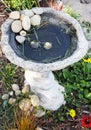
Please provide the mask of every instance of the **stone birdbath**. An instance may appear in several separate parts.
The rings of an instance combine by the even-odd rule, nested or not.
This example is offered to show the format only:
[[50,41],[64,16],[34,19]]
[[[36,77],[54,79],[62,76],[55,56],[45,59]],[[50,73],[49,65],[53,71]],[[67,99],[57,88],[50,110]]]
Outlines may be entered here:
[[[12,28],[18,29],[17,25],[12,27],[12,23],[14,22],[14,19],[10,18],[2,25],[2,32],[1,45],[2,49],[6,56],[10,61],[12,63],[24,68],[25,72],[25,79],[28,84],[30,84],[31,91],[33,92],[39,97],[40,101],[40,106],[42,106],[46,109],[53,110],[57,110],[61,105],[65,104],[64,95],[63,93],[65,92],[64,87],[58,84],[52,72],[53,71],[59,70],[64,68],[74,63],[79,61],[87,52],[88,48],[88,43],[85,38],[80,25],[79,24],[76,20],[67,14],[62,13],[64,12],[57,11],[51,8],[41,8],[35,7],[37,8],[33,8],[30,10],[24,10],[20,12],[21,16],[21,22],[25,14],[26,17],[27,15],[29,20],[25,23],[25,28],[22,24],[23,30],[22,29],[22,28],[17,32],[18,31],[14,32],[13,33]],[[41,18],[35,18],[35,20],[34,20],[36,24],[31,22],[31,18],[35,15],[37,15]],[[24,33],[22,33],[24,37],[16,37],[20,35],[20,30],[22,30],[23,32]],[[30,28],[30,22],[31,23],[31,27]],[[20,18],[15,18],[18,19]]]

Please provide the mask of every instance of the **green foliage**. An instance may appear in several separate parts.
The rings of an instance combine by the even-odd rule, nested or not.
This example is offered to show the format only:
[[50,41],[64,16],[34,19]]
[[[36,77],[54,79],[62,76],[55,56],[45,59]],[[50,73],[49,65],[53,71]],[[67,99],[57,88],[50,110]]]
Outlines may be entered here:
[[7,63],[7,64],[2,66],[1,64],[0,67],[0,76],[1,82],[6,89],[8,89],[10,86],[14,81],[15,74],[15,70],[18,68],[13,65],[14,64]]
[[2,1],[6,6],[8,9],[21,10],[26,9],[30,9],[35,6],[38,6],[39,5],[37,0],[2,0]]
[[58,110],[54,112],[48,111],[46,113],[45,118],[49,118],[49,117],[53,118],[54,123],[56,124],[58,122],[63,122],[67,121],[67,119],[71,118],[69,114],[68,113],[69,110],[72,109],[76,110],[78,116],[79,115],[80,115],[82,111],[86,109],[86,110],[91,111],[91,63],[87,63],[83,62],[83,60],[80,61],[62,70],[54,72],[56,78],[59,82],[61,85],[65,86],[65,91],[66,93],[64,94],[66,102],[66,104],[62,106]]
[[6,130],[6,129],[8,122],[9,122],[13,121],[14,113],[13,112],[14,106],[9,105],[7,100],[6,99],[3,103],[1,96],[0,97],[0,118],[1,116],[0,121],[0,130]]
[[81,105],[88,105],[88,108],[91,109],[91,103],[90,105],[91,97],[91,63],[87,63],[83,62],[83,60],[80,61],[64,69],[60,72],[57,72],[55,73],[56,77],[59,81],[59,83],[63,84],[65,87],[66,94],[65,96],[68,107],[71,103],[71,106],[69,107],[73,108],[77,107],[81,107]]
[[63,11],[76,19],[78,19],[80,15],[79,14],[79,13],[73,10],[71,6],[66,6],[63,10]]

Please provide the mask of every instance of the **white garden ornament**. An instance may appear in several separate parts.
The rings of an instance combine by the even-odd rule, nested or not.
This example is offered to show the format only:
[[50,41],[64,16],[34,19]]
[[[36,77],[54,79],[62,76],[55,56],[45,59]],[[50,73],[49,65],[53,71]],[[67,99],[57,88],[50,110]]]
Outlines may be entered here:
[[[1,29],[2,31],[1,45],[2,49],[6,56],[12,63],[17,65],[25,69],[25,78],[28,83],[29,84],[30,84],[31,91],[35,93],[39,98],[39,105],[43,106],[46,109],[52,110],[56,110],[65,103],[64,96],[63,92],[65,92],[64,87],[58,84],[58,82],[55,78],[52,72],[53,71],[59,70],[64,68],[78,61],[87,53],[88,47],[88,43],[84,36],[83,32],[79,23],[73,18],[67,14],[62,13],[64,12],[57,11],[53,9],[49,8],[33,8],[31,11],[34,13],[39,12],[40,15],[48,13],[47,14],[47,15],[50,14],[50,18],[45,21],[49,20],[49,22],[50,22],[52,18],[51,17],[53,16],[57,17],[51,21],[55,23],[54,24],[60,23],[63,19],[69,23],[75,28],[76,32],[77,39],[78,39],[76,48],[73,53],[69,56],[61,60],[61,59],[46,63],[36,62],[32,60],[25,57],[21,53],[18,49],[20,48],[18,47],[17,47],[16,43],[14,40],[13,35],[10,37],[12,33],[10,30],[10,27],[13,21],[12,19],[9,19],[3,24]],[[50,51],[55,48],[53,48],[53,43],[52,46],[50,49],[46,50],[44,48],[44,51]],[[29,17],[29,11],[26,12],[26,10],[20,12],[26,14],[28,14]],[[38,24],[38,26],[41,22],[38,14],[38,20],[39,18]],[[55,36],[53,33],[51,39],[51,40],[56,37]],[[43,33],[43,31],[39,33],[41,34],[39,38],[40,38]],[[38,47],[42,47],[44,43],[44,42]],[[18,32],[16,29],[14,32]],[[31,18],[32,19],[34,16],[31,17]],[[46,32],[46,36],[48,36],[47,34]],[[35,49],[37,48],[33,48],[33,50]],[[50,41],[45,41],[48,42]],[[29,106],[30,108],[30,103]],[[34,52],[33,54],[35,54]],[[42,54],[44,54],[43,52]],[[43,39],[42,40],[43,42]],[[56,45],[56,42],[55,43]]]

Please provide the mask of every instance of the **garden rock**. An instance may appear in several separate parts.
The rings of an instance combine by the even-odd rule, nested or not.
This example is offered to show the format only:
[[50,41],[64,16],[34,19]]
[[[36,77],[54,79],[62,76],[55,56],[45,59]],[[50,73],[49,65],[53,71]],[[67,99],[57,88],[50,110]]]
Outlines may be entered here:
[[19,19],[20,18],[20,14],[19,11],[12,11],[9,16],[9,18],[14,19]]
[[33,15],[35,16],[31,17],[30,21],[31,19],[31,23],[33,26],[40,25],[41,21],[41,16],[39,15]]
[[14,98],[10,98],[8,102],[8,103],[12,105],[13,104],[15,103],[16,99]]
[[38,96],[34,95],[32,95],[31,98],[31,102],[33,106],[39,106],[40,101],[39,100]]
[[13,22],[11,26],[12,31],[15,33],[19,33],[22,29],[22,25],[20,20],[17,20],[13,21]]
[[19,102],[19,108],[24,111],[27,111],[31,109],[31,103],[30,99],[26,98],[22,100]]
[[26,31],[22,30],[21,32],[20,30],[20,35],[22,36],[26,36],[27,32],[26,34]]
[[13,91],[10,91],[9,94],[11,96],[13,96]]
[[22,89],[22,93],[24,93],[24,94],[30,91],[30,87],[31,86],[27,85],[23,87],[25,88]]
[[19,90],[19,86],[16,84],[12,84],[12,90],[14,91],[18,91]]
[[2,97],[3,100],[5,100],[9,98],[9,94],[3,94]]
[[24,29],[24,30],[28,31],[30,29],[31,25],[30,19],[29,16],[24,16],[22,20],[22,26]]
[[20,44],[24,43],[25,39],[25,37],[23,36],[17,35],[16,38],[17,42],[21,43]]

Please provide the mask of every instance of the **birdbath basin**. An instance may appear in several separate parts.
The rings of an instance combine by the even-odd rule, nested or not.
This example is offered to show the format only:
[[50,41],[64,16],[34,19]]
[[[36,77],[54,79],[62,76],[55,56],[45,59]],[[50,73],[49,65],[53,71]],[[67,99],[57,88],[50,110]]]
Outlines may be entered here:
[[[62,69],[78,61],[87,53],[88,47],[88,43],[85,38],[80,25],[79,24],[76,20],[67,14],[65,14],[62,12],[49,8],[37,8],[39,7],[28,10],[24,10],[19,13],[27,15],[32,11],[35,14],[37,14],[41,16],[41,22],[37,29],[34,27],[31,32],[31,29],[27,32],[26,39],[22,45],[17,42],[15,38],[16,34],[12,32],[11,27],[13,20],[9,18],[2,26],[2,32],[1,45],[2,49],[6,56],[12,63],[17,65],[25,69],[25,78],[27,83],[30,84],[31,90],[32,91],[39,97],[40,101],[40,105],[44,107],[46,109],[53,110],[57,110],[61,105],[66,103],[65,102],[63,92],[65,92],[64,87],[58,84],[52,72],[53,71]],[[36,43],[34,47],[29,43]]]

